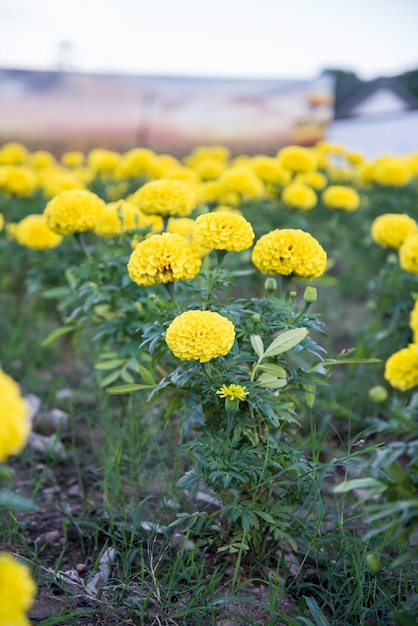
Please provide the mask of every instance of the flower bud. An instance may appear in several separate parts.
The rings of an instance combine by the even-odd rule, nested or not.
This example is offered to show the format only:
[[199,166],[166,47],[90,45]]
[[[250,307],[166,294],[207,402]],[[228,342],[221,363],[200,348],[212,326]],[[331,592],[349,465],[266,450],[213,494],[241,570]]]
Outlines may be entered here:
[[252,316],[252,321],[256,323],[260,322],[261,320],[261,315],[258,313],[254,313]]
[[368,567],[373,573],[378,574],[382,571],[382,567],[379,556],[375,553],[368,553],[366,556],[366,563]]
[[289,293],[289,297],[292,298],[296,298],[297,294],[297,292],[295,291],[290,291]]
[[272,292],[276,290],[277,288],[277,282],[275,278],[270,277],[266,279],[265,284],[265,288],[267,292]]
[[371,388],[370,388],[368,392],[369,398],[373,401],[377,403],[382,403],[386,401],[388,397],[388,393],[385,387],[381,385],[377,385]]
[[307,286],[304,293],[304,299],[306,303],[311,303],[316,302],[317,298],[317,291],[316,287],[308,286]]

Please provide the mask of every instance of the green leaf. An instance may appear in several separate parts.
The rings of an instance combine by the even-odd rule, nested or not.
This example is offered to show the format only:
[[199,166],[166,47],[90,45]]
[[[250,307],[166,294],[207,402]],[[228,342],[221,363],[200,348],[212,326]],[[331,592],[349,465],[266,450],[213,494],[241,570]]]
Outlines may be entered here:
[[287,379],[278,378],[267,373],[264,373],[259,377],[257,382],[262,386],[267,387],[274,389],[278,389],[284,387],[287,383]]
[[143,379],[150,385],[152,386],[156,386],[157,384],[154,378],[149,370],[143,366],[139,364],[138,365],[138,370]]
[[100,363],[95,364],[94,368],[98,370],[108,370],[113,369],[122,365],[124,365],[126,360],[123,358],[118,358],[114,359],[110,359],[105,361],[98,362]]
[[257,369],[261,369],[261,370],[278,378],[287,378],[287,374],[286,370],[282,367],[272,363],[264,363],[257,366]]
[[316,600],[312,597],[303,596],[304,599],[314,619],[317,626],[332,626],[322,611],[319,607]]
[[297,345],[306,337],[308,333],[308,329],[303,327],[304,328],[294,329],[284,332],[275,339],[266,350],[264,353],[264,358],[270,356],[275,356],[283,353],[288,351],[293,348]]
[[251,344],[255,352],[260,359],[263,357],[264,351],[264,347],[262,339],[259,335],[251,335],[250,338]]
[[335,365],[344,364],[366,364],[381,363],[383,360],[376,358],[348,358],[346,359],[326,359],[320,363],[324,367],[331,367]]
[[106,392],[110,394],[119,395],[132,393],[136,391],[153,388],[154,387],[150,385],[138,384],[127,384],[113,387],[106,389]]
[[316,385],[311,385],[305,384],[307,385],[303,385],[303,387],[305,394],[305,398],[308,408],[312,408],[314,404],[316,391]]
[[355,489],[369,489],[373,490],[373,493],[378,493],[382,491],[386,488],[386,485],[381,481],[372,477],[365,478],[355,479],[345,481],[333,489],[335,493],[345,493],[351,491]]
[[118,378],[120,377],[123,370],[122,369],[118,369],[113,371],[102,379],[99,383],[101,387],[105,387],[113,382]]
[[52,343],[57,339],[62,336],[71,332],[77,328],[77,326],[75,325],[68,325],[70,326],[65,326],[58,328],[53,331],[45,338],[41,344],[42,346],[46,346]]

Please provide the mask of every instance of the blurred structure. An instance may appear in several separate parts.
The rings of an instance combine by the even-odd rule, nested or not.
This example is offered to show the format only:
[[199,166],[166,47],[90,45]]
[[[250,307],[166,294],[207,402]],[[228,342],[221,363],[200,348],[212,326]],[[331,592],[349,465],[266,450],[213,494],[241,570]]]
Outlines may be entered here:
[[327,139],[333,142],[340,143],[361,152],[367,157],[371,159],[383,154],[406,154],[418,151],[418,100],[404,87],[394,79],[386,78],[381,78],[360,85],[349,97],[338,104],[335,113],[335,118],[327,128]]
[[181,156],[199,144],[225,144],[234,152],[275,154],[280,147],[292,143],[312,145],[324,137],[325,130],[333,115],[333,90],[332,77],[323,75],[313,80],[261,80],[194,78],[91,74],[68,71],[68,51],[66,46],[62,68],[57,71],[31,71],[8,69],[0,69],[0,143],[8,141],[23,141],[30,149],[47,148],[57,152],[77,149],[85,151],[97,146],[124,151],[139,145],[149,147],[158,152],[168,152]]

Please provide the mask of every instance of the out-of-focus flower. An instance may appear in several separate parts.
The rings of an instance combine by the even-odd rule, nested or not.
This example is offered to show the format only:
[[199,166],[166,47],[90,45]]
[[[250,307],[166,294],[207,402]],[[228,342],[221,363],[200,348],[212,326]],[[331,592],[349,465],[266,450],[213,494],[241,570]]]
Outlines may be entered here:
[[418,344],[412,343],[407,347],[398,351],[390,356],[385,365],[384,377],[389,382],[391,386],[401,391],[406,391],[418,385]]
[[418,274],[418,233],[415,233],[408,236],[401,245],[399,249],[399,254],[400,266],[406,271],[411,273]]
[[317,202],[317,196],[314,190],[307,185],[297,182],[292,182],[283,189],[282,196],[282,200],[287,206],[304,210],[309,210],[316,206]]
[[22,144],[17,142],[10,142],[2,145],[0,149],[0,165],[20,165],[26,162],[29,156],[29,152],[27,148]]
[[87,158],[88,166],[97,174],[109,175],[114,173],[118,167],[121,160],[121,155],[117,152],[105,149],[95,148],[88,153]]
[[62,192],[53,198],[48,202],[44,211],[48,225],[51,229],[59,234],[63,235],[93,230],[101,217],[104,209],[105,203],[100,197],[93,193],[86,190],[69,190]]
[[254,232],[251,225],[242,215],[228,211],[215,211],[217,212],[208,213],[201,215],[197,218],[194,233],[194,237],[197,243],[206,248],[218,250],[235,251],[241,251],[249,248],[252,244],[254,237]]
[[412,173],[407,161],[399,158],[386,157],[377,161],[374,166],[374,181],[381,185],[392,186],[403,186],[409,183],[412,178]]
[[360,198],[356,190],[351,187],[340,185],[331,185],[322,193],[322,200],[325,205],[331,208],[344,210],[347,211],[354,211],[360,207]]
[[56,164],[56,160],[55,156],[51,153],[45,150],[40,150],[34,152],[30,154],[30,162],[33,168],[38,169],[42,169],[46,167],[54,167]]
[[[16,382],[0,368],[0,463],[3,462],[11,456],[19,453],[26,445],[31,428],[29,416],[29,405],[21,395],[20,388]],[[0,616],[1,614],[1,601],[0,603]]]
[[141,176],[153,176],[157,167],[158,170],[158,158],[154,151],[146,148],[134,148],[121,156],[116,172],[116,178],[135,178]]
[[398,249],[409,235],[418,232],[418,225],[416,221],[406,214],[387,213],[381,215],[374,219],[371,226],[371,234],[374,241],[382,247],[389,247]]
[[12,165],[6,165],[4,166],[0,166],[0,190],[10,195],[14,195],[20,197],[24,197],[31,196],[37,188],[37,181],[36,176],[32,170],[26,166]]
[[291,179],[291,172],[288,170],[282,167],[277,158],[260,155],[255,155],[249,163],[250,167],[254,170],[258,177],[266,183],[281,185],[287,185]]
[[238,166],[228,168],[224,171],[220,179],[220,183],[224,186],[226,192],[230,191],[235,192],[245,197],[252,198],[258,198],[263,196],[264,192],[264,185],[262,181],[250,167]]
[[311,171],[299,174],[295,178],[293,182],[302,183],[311,187],[316,190],[322,190],[327,184],[327,177],[322,172],[316,171]]
[[29,568],[11,555],[4,552],[0,554],[0,622],[1,626],[31,626],[26,614],[33,604],[36,592],[36,586],[31,576]]
[[183,313],[174,319],[168,328],[166,334],[166,343],[175,356],[183,360],[197,360],[202,363],[227,354],[231,349],[235,339],[235,330],[232,322],[225,317],[215,312],[195,310],[191,310]]
[[114,237],[123,232],[127,232],[136,228],[141,228],[141,217],[144,221],[145,217],[134,204],[124,200],[120,200],[116,202],[106,204],[95,226],[94,230],[97,235],[103,237]]
[[4,218],[3,214],[0,213],[0,231],[2,231],[4,226]]
[[326,268],[327,256],[325,251],[316,239],[307,232],[297,229],[277,229],[262,236],[255,244],[252,255],[252,260],[258,269],[264,273],[291,276],[310,279],[321,276]]
[[154,235],[138,244],[133,251],[128,263],[128,272],[132,281],[142,286],[149,286],[159,283],[167,283],[175,281],[192,279],[200,271],[201,259],[196,249],[188,239],[173,233],[164,233],[160,235]]
[[79,151],[69,151],[62,154],[61,159],[61,163],[65,166],[71,168],[77,168],[83,165],[85,160],[85,156],[83,152]]
[[65,168],[55,167],[53,168],[43,168],[38,174],[38,184],[47,198],[52,198],[60,193],[64,191],[79,189],[85,189],[85,184],[81,178],[74,172],[63,169]]
[[62,236],[50,229],[48,225],[44,214],[33,214],[27,216],[13,226],[15,227],[9,231],[9,236],[22,246],[34,249],[42,250],[54,248],[60,245],[62,241]]
[[202,180],[209,180],[218,178],[222,173],[225,169],[226,165],[224,161],[220,159],[218,159],[211,157],[201,159],[196,162],[193,167],[199,175]]
[[190,155],[186,156],[183,160],[186,165],[193,167],[200,161],[207,159],[215,159],[222,162],[226,163],[230,156],[230,151],[227,147],[220,145],[213,145],[211,146],[199,146],[194,149]]
[[413,308],[410,314],[410,328],[412,329],[413,333],[413,339],[414,343],[418,344],[418,299],[415,303]]
[[318,159],[314,150],[294,145],[296,146],[288,146],[280,150],[277,154],[277,156],[282,167],[296,173],[309,171],[317,169]]
[[163,217],[174,216],[188,216],[196,205],[196,198],[190,186],[178,180],[172,179],[159,179],[148,183],[139,188],[135,193],[130,196],[130,201],[134,203],[144,214],[152,214],[159,215]]

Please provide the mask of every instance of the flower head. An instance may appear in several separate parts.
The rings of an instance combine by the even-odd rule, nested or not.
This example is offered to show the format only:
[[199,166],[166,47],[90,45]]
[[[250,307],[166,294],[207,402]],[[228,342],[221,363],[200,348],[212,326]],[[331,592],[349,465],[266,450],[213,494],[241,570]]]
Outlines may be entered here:
[[122,155],[115,175],[119,178],[128,178],[153,175],[155,169],[158,165],[158,158],[154,151],[147,148],[135,148]]
[[9,231],[12,238],[18,242],[21,246],[40,250],[54,248],[61,244],[62,240],[62,236],[51,230],[47,224],[45,215],[41,214],[33,214],[26,217],[14,225],[14,228]]
[[117,152],[99,148],[95,148],[88,153],[87,160],[89,166],[95,173],[104,174],[110,174],[114,172],[118,166],[121,158],[121,155]]
[[20,143],[16,142],[10,142],[3,145],[0,149],[0,164],[13,165],[19,165],[24,163],[27,159],[29,155],[29,151],[25,146]]
[[292,207],[304,210],[311,210],[317,203],[317,197],[314,190],[306,184],[298,182],[292,182],[283,189],[282,196],[283,202],[290,207]]
[[42,169],[46,167],[54,167],[56,164],[56,160],[54,155],[48,151],[44,150],[39,150],[34,152],[30,156],[30,162],[32,166],[36,169]]
[[83,165],[85,160],[85,156],[83,152],[75,150],[76,151],[70,151],[63,153],[60,160],[63,165],[70,168],[75,168],[79,167]]
[[414,343],[418,343],[418,299],[415,303],[410,315],[409,325],[412,330],[414,335],[413,339]]
[[49,227],[56,232],[63,235],[86,231],[94,229],[102,214],[105,204],[105,202],[95,194],[86,190],[68,190],[60,193],[49,201],[46,206],[44,212]]
[[149,182],[136,191],[129,199],[145,214],[156,214],[163,217],[170,216],[188,216],[196,205],[196,197],[190,186],[179,180],[166,178]]
[[258,269],[264,273],[285,275],[311,279],[322,275],[326,268],[327,256],[325,251],[316,239],[306,232],[298,229],[277,229],[261,237],[254,246],[252,260]]
[[174,233],[164,233],[160,235],[154,235],[138,244],[132,252],[127,266],[130,278],[139,285],[145,286],[182,280],[190,280],[200,271],[201,259],[192,243],[185,238]]
[[29,417],[29,407],[27,402],[21,396],[19,385],[8,375],[0,369],[0,463],[4,461],[10,456],[17,454],[25,447],[31,427]]
[[360,205],[360,198],[356,190],[350,187],[342,185],[332,185],[325,190],[322,195],[322,199],[325,205],[331,208],[339,209],[347,211],[355,211]]
[[391,157],[385,157],[375,163],[373,172],[374,174],[374,181],[381,185],[392,186],[403,186],[409,183],[412,178],[412,171],[407,161],[399,158]]
[[71,171],[58,167],[51,167],[49,168],[43,168],[38,175],[38,184],[44,193],[48,198],[52,198],[63,191],[85,189],[85,184],[79,175],[77,175],[75,171]]
[[411,273],[418,274],[418,231],[416,233],[409,235],[401,245],[399,249],[399,254],[400,266],[406,271]]
[[228,211],[215,211],[217,212],[208,213],[201,215],[197,218],[194,233],[194,237],[197,243],[206,248],[218,250],[235,251],[241,251],[249,248],[252,244],[254,237],[254,233],[251,225],[242,215]]
[[166,343],[175,356],[183,360],[197,360],[202,363],[227,354],[232,348],[235,338],[235,330],[231,321],[216,312],[195,310],[190,310],[181,314],[173,320],[166,332]]
[[105,237],[114,237],[120,234],[137,228],[141,228],[146,218],[133,203],[122,200],[106,204],[100,217],[95,226],[95,232],[98,236]]
[[401,391],[405,391],[418,385],[418,344],[410,344],[409,346],[391,355],[385,364],[384,377],[393,387]]
[[0,553],[0,624],[3,626],[29,626],[29,621],[26,616],[27,611],[29,610],[33,603],[36,591],[36,587],[31,575],[28,567],[20,562],[10,554],[4,553]]
[[418,226],[417,222],[406,214],[387,213],[379,216],[374,220],[371,226],[371,234],[374,241],[382,247],[389,247],[398,249],[409,235],[413,234],[418,232]]
[[33,171],[27,167],[16,165],[7,165],[3,166],[0,166],[0,190],[8,194],[20,197],[24,197],[31,196],[34,192],[37,186],[37,182],[36,177]]
[[264,185],[262,181],[250,167],[242,166],[234,166],[225,170],[220,179],[220,183],[224,188],[226,192],[235,192],[243,196],[256,198],[262,196],[264,192]]
[[277,156],[282,167],[283,167],[294,172],[305,172],[315,170],[317,166],[317,156],[313,150],[300,146],[293,145],[283,148],[278,152]]
[[260,179],[262,179],[265,183],[280,184],[289,184],[291,177],[291,172],[282,167],[277,158],[261,155],[257,155],[248,163]]
[[234,400],[244,401],[249,394],[245,386],[241,386],[236,384],[232,384],[228,385],[223,384],[219,390],[215,393],[222,398],[226,398],[233,401]]

